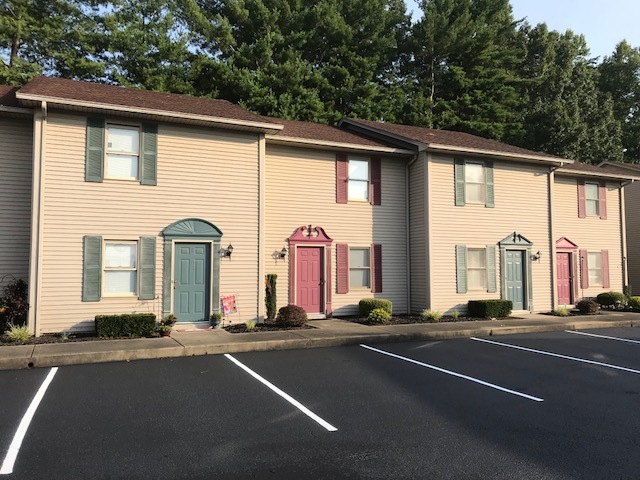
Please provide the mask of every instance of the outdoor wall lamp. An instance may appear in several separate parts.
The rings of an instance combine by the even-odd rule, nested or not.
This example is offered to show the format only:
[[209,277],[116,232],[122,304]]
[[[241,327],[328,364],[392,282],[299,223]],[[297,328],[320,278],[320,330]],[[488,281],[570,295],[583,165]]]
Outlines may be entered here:
[[222,248],[220,251],[220,255],[223,257],[230,258],[232,254],[234,249],[232,245],[230,243],[227,248]]
[[285,258],[287,254],[287,250],[286,247],[283,247],[281,251],[279,253],[279,257],[280,259],[284,259]]
[[530,257],[532,261],[535,261],[540,260],[541,256],[541,252],[539,251],[534,254],[530,254],[532,255]]

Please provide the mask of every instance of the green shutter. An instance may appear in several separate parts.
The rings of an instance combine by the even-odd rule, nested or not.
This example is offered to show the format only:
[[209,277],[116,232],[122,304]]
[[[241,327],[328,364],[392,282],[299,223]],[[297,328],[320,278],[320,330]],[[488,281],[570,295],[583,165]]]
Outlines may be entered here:
[[101,292],[102,260],[102,237],[98,236],[85,236],[83,240],[83,269],[82,302],[95,302],[100,300]]
[[487,278],[487,292],[493,293],[497,291],[496,270],[496,246],[486,246]]
[[456,266],[457,288],[457,293],[467,293],[467,250],[466,245],[456,245]]
[[465,165],[464,159],[459,158],[455,158],[454,161],[455,192],[455,206],[465,206],[465,173],[464,169]]
[[495,204],[494,191],[494,169],[493,162],[485,162],[485,171],[486,193],[486,201],[485,206],[488,208],[494,208]]
[[155,297],[156,273],[155,267],[156,263],[156,237],[141,237],[140,241],[139,276],[139,285],[140,287],[139,300],[153,300]]
[[146,185],[157,185],[157,147],[158,127],[154,124],[142,124],[142,152],[141,161],[142,167],[141,180],[141,184]]
[[87,118],[86,141],[85,177],[86,182],[103,182],[104,157],[104,120],[99,118]]

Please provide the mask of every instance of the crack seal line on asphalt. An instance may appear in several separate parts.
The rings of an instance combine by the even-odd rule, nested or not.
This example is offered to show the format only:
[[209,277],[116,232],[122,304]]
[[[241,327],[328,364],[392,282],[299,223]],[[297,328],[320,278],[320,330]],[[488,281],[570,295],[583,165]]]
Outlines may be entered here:
[[472,340],[509,348],[545,355],[553,357],[565,359],[588,364],[606,367],[609,368],[628,372],[636,374],[640,374],[640,370],[633,369],[616,365],[590,360],[555,353],[518,346],[474,337],[471,337]]
[[53,367],[43,382],[33,399],[21,421],[10,445],[6,456],[0,470],[0,475],[4,475],[13,473],[13,468],[23,441],[31,421],[45,393],[57,371],[59,367]]
[[360,346],[366,349],[411,363],[463,379],[485,386],[504,392],[508,393],[538,402],[543,402],[543,398],[536,397],[509,389],[465,375],[428,364],[406,357],[395,354],[369,346],[361,343]]
[[595,334],[584,332],[569,330],[565,330],[566,333],[578,334],[581,335],[594,337],[619,341],[630,343],[640,344],[640,341],[636,340],[629,339],[609,336]]
[[337,428],[333,426],[311,411],[299,402],[249,368],[229,354],[225,354],[224,356],[259,381],[286,400],[323,427],[327,430],[331,432],[337,431]]

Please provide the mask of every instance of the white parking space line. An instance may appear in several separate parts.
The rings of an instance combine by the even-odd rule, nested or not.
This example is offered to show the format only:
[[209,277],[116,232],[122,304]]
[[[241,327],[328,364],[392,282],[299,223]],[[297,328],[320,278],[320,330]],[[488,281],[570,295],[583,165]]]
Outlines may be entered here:
[[640,374],[640,370],[633,369],[616,365],[585,359],[539,350],[503,343],[493,341],[474,337],[471,337],[472,340],[499,346],[515,349],[548,356],[570,360],[578,362],[600,366],[636,374]]
[[57,371],[59,367],[53,367],[43,382],[33,399],[21,421],[10,445],[6,456],[0,469],[0,475],[4,475],[13,473],[13,468],[23,441],[31,421],[45,393]]
[[277,387],[246,366],[229,354],[225,354],[224,356],[251,375],[253,377],[259,381],[286,400],[323,427],[327,430],[331,432],[337,431],[337,428],[333,426],[311,411],[299,402]]
[[587,336],[599,338],[613,340],[630,343],[639,344],[640,344],[640,341],[636,340],[629,339],[609,336],[595,334],[584,332],[569,330],[565,330],[566,333],[570,333],[575,334]]
[[462,374],[431,365],[406,357],[395,354],[369,346],[361,343],[360,346],[366,349],[398,359],[424,367],[443,373],[467,380],[476,383],[504,392],[508,393],[538,402],[542,402],[545,401],[541,398],[529,395],[509,389]]

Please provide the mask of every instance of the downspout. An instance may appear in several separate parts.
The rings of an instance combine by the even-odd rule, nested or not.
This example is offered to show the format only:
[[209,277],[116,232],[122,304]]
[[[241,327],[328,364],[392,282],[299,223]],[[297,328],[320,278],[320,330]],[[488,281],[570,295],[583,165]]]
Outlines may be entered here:
[[[553,217],[554,217],[553,198],[554,194],[555,172],[558,167],[553,167],[549,170],[548,177],[548,198],[549,234],[549,247],[551,271],[551,289],[552,311],[557,307],[557,265],[555,241],[555,235]],[[573,284],[572,286],[572,292],[574,291]],[[574,283],[576,280],[574,277]]]
[[265,290],[264,286],[265,278],[265,263],[264,259],[265,249],[265,215],[266,195],[265,191],[266,175],[266,167],[265,163],[266,157],[266,145],[265,134],[261,134],[259,139],[258,148],[258,171],[259,179],[258,194],[259,196],[258,209],[258,292],[257,319],[259,323],[264,323],[265,295]]
[[44,181],[45,139],[46,132],[47,104],[43,101],[40,107],[40,111],[36,111],[34,117],[33,159],[31,211],[32,212],[31,225],[29,275],[29,303],[28,324],[30,332],[39,337],[41,328],[39,315],[40,301],[40,280],[42,265],[42,247],[41,236],[43,219]]
[[411,256],[410,233],[410,175],[409,173],[410,167],[418,158],[420,154],[416,154],[407,164],[405,170],[405,227],[406,249],[406,279],[407,291],[406,295],[407,303],[407,313],[411,314]]
[[622,272],[623,292],[629,295],[633,294],[631,293],[629,286],[632,290],[634,285],[628,286],[628,280],[627,255],[626,222],[626,213],[625,200],[624,187],[633,182],[633,180],[629,182],[621,184],[619,190],[619,212],[620,216],[621,238]]

